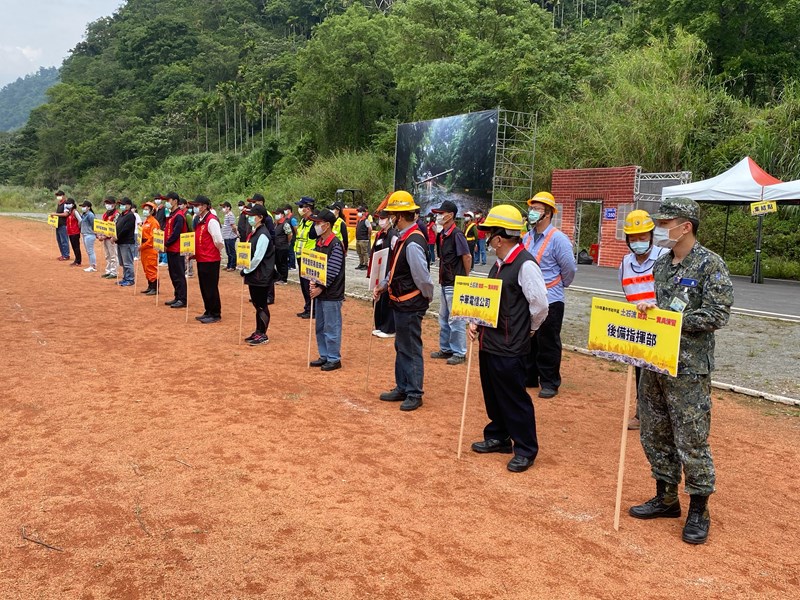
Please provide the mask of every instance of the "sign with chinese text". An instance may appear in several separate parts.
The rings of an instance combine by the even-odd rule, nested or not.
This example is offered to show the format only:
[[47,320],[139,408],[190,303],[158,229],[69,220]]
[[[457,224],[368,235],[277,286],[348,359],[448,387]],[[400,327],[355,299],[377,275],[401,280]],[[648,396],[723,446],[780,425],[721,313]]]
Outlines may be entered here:
[[497,327],[502,281],[497,279],[457,276],[455,280],[452,306],[450,315],[454,319],[464,320],[488,327]]
[[188,232],[180,234],[180,253],[186,256],[194,254],[195,250],[195,234],[192,232]]
[[101,219],[95,219],[94,224],[94,229],[95,233],[99,235],[103,235],[109,237],[116,237],[116,226],[114,221],[105,221]]
[[251,250],[251,246],[250,242],[236,242],[236,261],[237,267],[250,268]]
[[54,216],[55,215],[52,215],[48,216],[47,221],[48,225],[53,226],[51,227],[57,228],[58,226],[58,217]]
[[593,297],[591,310],[588,347],[596,355],[677,377],[682,321],[682,313],[653,308],[645,313],[639,313],[633,304]]
[[301,255],[300,268],[300,277],[302,277],[318,283],[323,286],[326,286],[327,261],[327,255],[316,251],[304,250]]
[[165,234],[163,230],[159,229],[155,229],[153,232],[153,243],[154,249],[158,252],[165,252]]
[[771,213],[777,212],[777,203],[774,201],[761,201],[759,202],[755,202],[750,204],[751,216],[756,216]]
[[371,291],[378,287],[381,281],[385,278],[388,264],[389,247],[373,253],[369,275],[369,290]]

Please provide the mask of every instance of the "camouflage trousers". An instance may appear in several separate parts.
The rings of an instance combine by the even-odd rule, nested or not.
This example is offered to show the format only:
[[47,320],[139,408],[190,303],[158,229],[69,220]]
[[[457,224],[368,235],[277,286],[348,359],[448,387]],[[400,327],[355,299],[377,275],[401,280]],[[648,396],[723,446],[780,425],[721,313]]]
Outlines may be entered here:
[[675,485],[680,484],[682,467],[685,473],[686,482],[685,491],[691,495],[709,495],[714,492],[715,472],[711,451],[707,440],[711,422],[710,375],[680,375],[675,378],[643,369],[638,390],[639,398],[638,405],[641,425],[640,438],[654,478]]

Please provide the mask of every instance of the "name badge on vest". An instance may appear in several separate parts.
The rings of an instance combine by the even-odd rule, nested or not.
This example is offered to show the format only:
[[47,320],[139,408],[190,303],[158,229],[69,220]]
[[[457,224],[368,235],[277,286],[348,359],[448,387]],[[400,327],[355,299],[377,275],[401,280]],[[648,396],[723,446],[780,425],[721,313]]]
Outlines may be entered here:
[[673,281],[676,284],[686,288],[693,287],[698,287],[698,281],[690,278],[686,278],[674,277]]

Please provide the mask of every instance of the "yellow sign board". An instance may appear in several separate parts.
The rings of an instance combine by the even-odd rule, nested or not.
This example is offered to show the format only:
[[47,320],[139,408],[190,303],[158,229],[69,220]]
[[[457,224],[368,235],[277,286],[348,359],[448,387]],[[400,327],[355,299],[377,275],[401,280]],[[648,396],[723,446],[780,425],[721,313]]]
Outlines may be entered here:
[[758,202],[750,203],[751,215],[756,216],[771,213],[777,212],[777,203],[774,201],[762,201]]
[[300,277],[314,281],[324,286],[326,285],[327,263],[327,255],[319,252],[307,250],[302,251],[300,263]]
[[492,328],[497,327],[499,309],[502,287],[502,281],[498,279],[491,279],[474,277],[456,276],[455,280],[452,306],[450,314],[452,318],[464,320]]
[[160,252],[165,252],[165,232],[160,229],[154,229],[153,232],[153,246],[155,251]]
[[593,297],[591,310],[588,348],[596,355],[677,377],[682,321],[683,313],[653,308],[645,313],[639,313],[633,304]]
[[236,247],[237,267],[250,268],[251,250],[251,242],[237,242]]
[[114,221],[105,221],[101,219],[95,219],[94,224],[94,229],[95,233],[99,235],[103,235],[109,237],[116,237],[116,226]]
[[57,228],[58,226],[58,217],[54,216],[55,215],[52,215],[48,216],[47,221],[48,225],[53,226],[51,227]]
[[188,232],[180,234],[180,253],[183,255],[193,255],[195,252],[195,234],[192,232]]

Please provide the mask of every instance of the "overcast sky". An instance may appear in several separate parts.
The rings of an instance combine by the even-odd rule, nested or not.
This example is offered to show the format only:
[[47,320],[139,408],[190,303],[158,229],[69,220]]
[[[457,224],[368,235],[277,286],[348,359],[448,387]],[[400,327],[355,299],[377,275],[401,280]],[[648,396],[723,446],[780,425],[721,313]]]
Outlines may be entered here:
[[84,38],[87,24],[99,18],[112,15],[125,0],[0,0],[0,87],[37,70],[41,67],[59,66],[72,48]]

